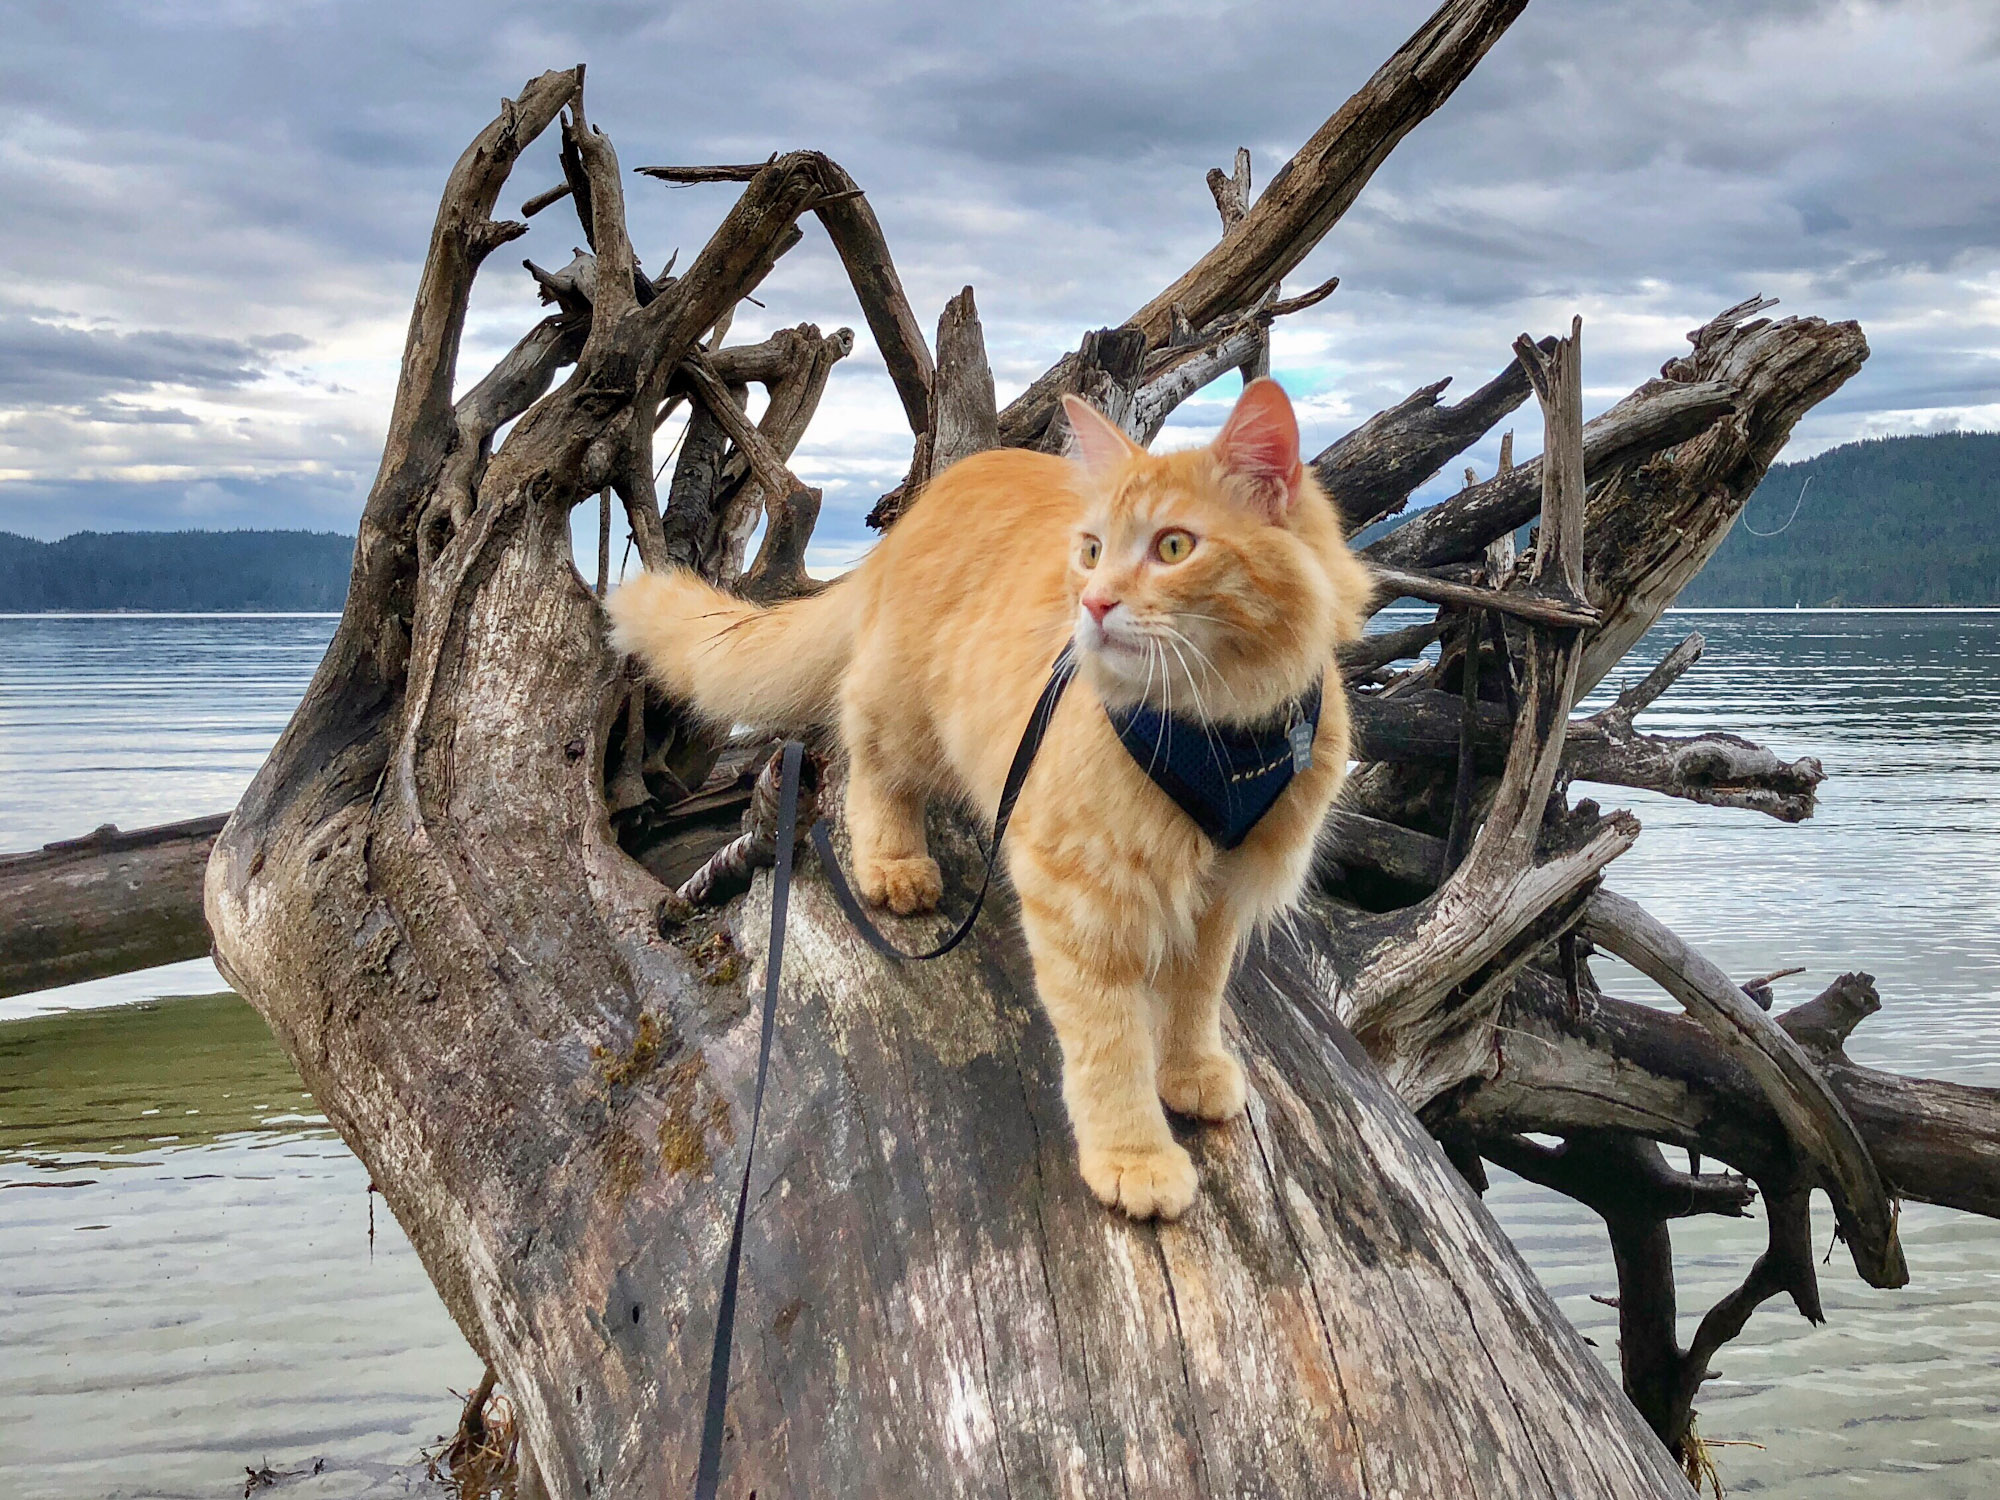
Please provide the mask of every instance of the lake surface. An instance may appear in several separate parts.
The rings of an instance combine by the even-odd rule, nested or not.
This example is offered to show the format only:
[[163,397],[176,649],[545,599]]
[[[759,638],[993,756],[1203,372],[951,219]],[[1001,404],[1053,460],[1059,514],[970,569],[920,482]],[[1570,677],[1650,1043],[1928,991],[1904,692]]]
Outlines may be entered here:
[[[339,1496],[409,1494],[409,1461],[456,1419],[454,1397],[479,1371],[378,1198],[371,1244],[366,1174],[319,1117],[261,1024],[204,962],[1,1003],[0,1093],[0,1493],[12,1497],[241,1495],[245,1466],[327,1470],[283,1493]],[[1608,788],[1583,791],[1639,811],[1646,832],[1609,878],[1740,976],[1803,963],[1811,972],[1779,985],[1780,1006],[1802,1000],[1847,968],[1876,974],[1886,1007],[1856,1033],[1850,1052],[1875,1065],[2000,1087],[2000,613],[1702,613],[1673,614],[1620,673],[1632,678],[1692,628],[1707,636],[1708,656],[1641,723],[1661,733],[1723,727],[1827,765],[1819,816],[1800,826]],[[1821,1273],[1830,1323],[1817,1331],[1775,1302],[1723,1354],[1699,1409],[1704,1436],[1753,1444],[1716,1453],[1732,1493],[1774,1496],[1971,1497],[2000,1492],[2000,1224],[1912,1205],[1902,1220],[1913,1285],[1895,1294],[1865,1289],[1839,1254]],[[0,618],[0,849],[24,848],[113,820],[128,828],[227,808],[250,777],[319,660],[331,618]],[[1498,1174],[1489,1201],[1574,1320],[1611,1358],[1616,1315],[1590,1298],[1615,1290],[1601,1231],[1587,1211]],[[1742,1276],[1762,1243],[1759,1221],[1684,1221],[1675,1227],[1684,1328]],[[1649,999],[1638,977],[1599,965],[1617,992]]]
[[[343,1497],[407,1495],[418,1451],[455,1426],[459,1392],[477,1381],[481,1366],[448,1318],[390,1213],[368,1190],[368,1175],[322,1118],[262,1022],[204,960],[0,1002],[0,1023],[0,1415],[0,1495],[15,1500],[242,1496],[246,1467],[326,1471],[281,1493]],[[226,809],[235,802],[292,712],[332,634],[333,617],[105,617],[0,618],[0,850],[25,849],[111,821],[128,829]]]

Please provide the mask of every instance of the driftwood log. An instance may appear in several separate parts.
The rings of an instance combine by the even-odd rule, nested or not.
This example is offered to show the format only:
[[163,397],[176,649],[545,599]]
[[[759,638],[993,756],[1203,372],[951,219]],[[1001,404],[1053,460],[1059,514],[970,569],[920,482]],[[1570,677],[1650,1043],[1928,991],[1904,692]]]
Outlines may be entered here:
[[[731,1494],[1681,1495],[1702,1460],[1691,1419],[1710,1356],[1773,1294],[1821,1317],[1805,1204],[1823,1189],[1864,1278],[1898,1285],[1897,1196],[2000,1213],[2000,1095],[1857,1067],[1841,1042],[1879,1000],[1863,975],[1782,1017],[1601,880],[1640,827],[1569,793],[1573,781],[1639,787],[1791,821],[1810,816],[1822,770],[1728,735],[1652,737],[1634,722],[1701,654],[1697,637],[1598,715],[1572,715],[1713,553],[1800,416],[1859,369],[1868,347],[1855,324],[1765,317],[1754,299],[1700,327],[1660,375],[1587,424],[1581,410],[1582,329],[1516,341],[1508,367],[1453,406],[1434,382],[1326,447],[1315,467],[1353,525],[1381,519],[1532,395],[1545,445],[1372,543],[1383,593],[1438,602],[1435,621],[1359,643],[1343,663],[1362,757],[1300,916],[1246,955],[1230,996],[1254,1097],[1248,1120],[1193,1137],[1206,1194],[1183,1223],[1136,1226],[1098,1208],[1074,1173],[1050,1036],[1004,909],[943,964],[891,969],[856,942],[809,867],[794,894],[787,985],[748,1237],[725,1473]],[[522,1431],[522,1493],[570,1497],[676,1492],[689,1481],[751,1076],[772,822],[764,745],[716,743],[607,651],[599,602],[571,560],[570,508],[612,490],[647,566],[688,565],[760,599],[816,587],[802,567],[819,497],[788,465],[848,336],[801,325],[753,345],[725,342],[732,313],[816,216],[839,252],[913,432],[911,473],[870,518],[885,528],[943,465],[992,444],[1060,445],[1059,395],[1078,390],[1143,439],[1207,379],[1264,368],[1271,323],[1333,289],[1282,299],[1279,284],[1343,213],[1390,150],[1464,80],[1526,0],[1448,0],[1253,200],[1247,154],[1210,176],[1223,239],[1123,326],[1095,331],[999,410],[970,287],[945,307],[932,357],[863,189],[821,154],[644,170],[666,182],[736,184],[737,203],[678,276],[640,268],[611,142],[584,119],[582,68],[536,78],[468,146],[447,183],[418,292],[382,466],[363,516],[347,610],[302,706],[217,840],[205,911],[223,972],[258,1006],[395,1210],[455,1319],[509,1394]],[[559,272],[530,268],[553,312],[457,401],[456,355],[473,276],[523,226],[492,217],[516,157],[562,114],[564,181],[525,207],[573,204],[590,250]],[[1574,1197],[1604,1216],[1621,1284],[1620,1386],[1570,1328],[1478,1201],[1487,1160]],[[1670,1219],[1747,1210],[1761,1197],[1770,1246],[1684,1349],[1676,1335]],[[1632,959],[1682,1005],[1682,1017],[1606,998],[1589,971],[1598,948]],[[960,893],[978,863],[966,821],[936,810],[932,842]],[[655,490],[654,431],[682,403],[689,423],[665,503]],[[0,866],[19,902],[43,899],[20,863]],[[1675,1169],[1663,1144],[1733,1171]],[[750,384],[771,393],[758,423],[744,416]]]
[[125,833],[108,824],[87,836],[48,844],[40,850],[0,858],[0,998],[206,956],[212,944],[201,910],[202,883],[211,848],[227,817],[222,814]]

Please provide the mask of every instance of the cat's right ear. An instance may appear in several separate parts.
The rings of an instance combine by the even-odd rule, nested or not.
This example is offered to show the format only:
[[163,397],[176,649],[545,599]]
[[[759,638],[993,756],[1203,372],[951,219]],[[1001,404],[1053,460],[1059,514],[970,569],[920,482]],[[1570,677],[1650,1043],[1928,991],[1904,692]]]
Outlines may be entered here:
[[1133,457],[1145,453],[1122,430],[1086,401],[1073,394],[1065,394],[1062,399],[1070,430],[1068,453],[1093,478],[1102,478]]
[[1275,380],[1262,376],[1245,386],[1236,407],[1211,445],[1224,472],[1247,482],[1268,520],[1281,523],[1295,505],[1303,478],[1297,420],[1288,396]]

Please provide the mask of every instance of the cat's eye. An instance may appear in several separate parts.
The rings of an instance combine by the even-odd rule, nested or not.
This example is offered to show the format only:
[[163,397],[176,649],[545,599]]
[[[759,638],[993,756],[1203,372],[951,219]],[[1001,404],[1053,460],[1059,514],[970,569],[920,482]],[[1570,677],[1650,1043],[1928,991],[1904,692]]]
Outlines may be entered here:
[[1094,569],[1100,559],[1102,551],[1101,541],[1093,536],[1086,536],[1082,540],[1079,550],[1079,559],[1084,569]]
[[1194,549],[1197,539],[1186,530],[1173,529],[1162,532],[1156,539],[1154,546],[1155,555],[1164,563],[1174,564],[1186,559]]

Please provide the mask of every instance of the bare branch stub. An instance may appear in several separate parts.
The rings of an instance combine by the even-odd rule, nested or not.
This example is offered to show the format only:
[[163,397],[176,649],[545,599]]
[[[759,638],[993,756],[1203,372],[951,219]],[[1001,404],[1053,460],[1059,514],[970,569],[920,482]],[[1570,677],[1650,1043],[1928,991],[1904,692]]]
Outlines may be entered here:
[[1705,649],[1705,639],[1698,631],[1684,638],[1638,682],[1621,690],[1613,704],[1593,716],[1590,721],[1611,734],[1630,733],[1635,716],[1658,700],[1682,675],[1699,661]]
[[569,196],[572,190],[571,185],[566,181],[534,195],[523,202],[520,212],[524,218],[534,217],[547,208]]
[[947,303],[939,321],[937,333],[937,367],[930,423],[932,472],[941,471],[964,457],[999,446],[995,390],[972,286],[967,286]]
[[1515,350],[1544,409],[1567,437],[1573,431],[1575,440],[1548,444],[1542,456],[1543,499],[1541,535],[1532,572],[1532,581],[1564,598],[1585,603],[1582,534],[1584,519],[1585,483],[1580,352],[1581,316],[1575,316],[1569,337],[1547,354],[1527,333],[1516,339]]
[[1820,1061],[1847,1062],[1844,1050],[1846,1039],[1860,1023],[1881,1009],[1881,1001],[1871,976],[1861,972],[1840,975],[1817,996],[1780,1016],[1778,1024]]
[[763,161],[745,164],[687,166],[647,166],[635,168],[636,173],[676,185],[689,185],[706,183],[747,182],[779,159],[774,153]]
[[1226,233],[1240,223],[1247,214],[1251,200],[1251,155],[1247,148],[1239,147],[1235,154],[1232,173],[1226,174],[1219,168],[1210,168],[1205,180],[1213,196]]
[[998,446],[996,396],[972,287],[968,286],[948,301],[940,317],[937,332],[937,360],[928,431],[918,435],[910,471],[902,484],[879,500],[866,519],[869,526],[885,531],[909,506],[933,476],[966,456]]
[[[1085,335],[1078,356],[1065,370],[1065,391],[1079,395],[1115,423],[1129,430],[1136,392],[1142,375],[1147,340],[1141,331],[1128,325],[1099,329]],[[1059,416],[1043,430],[1037,446],[1041,452],[1061,453],[1068,443],[1068,420]]]

